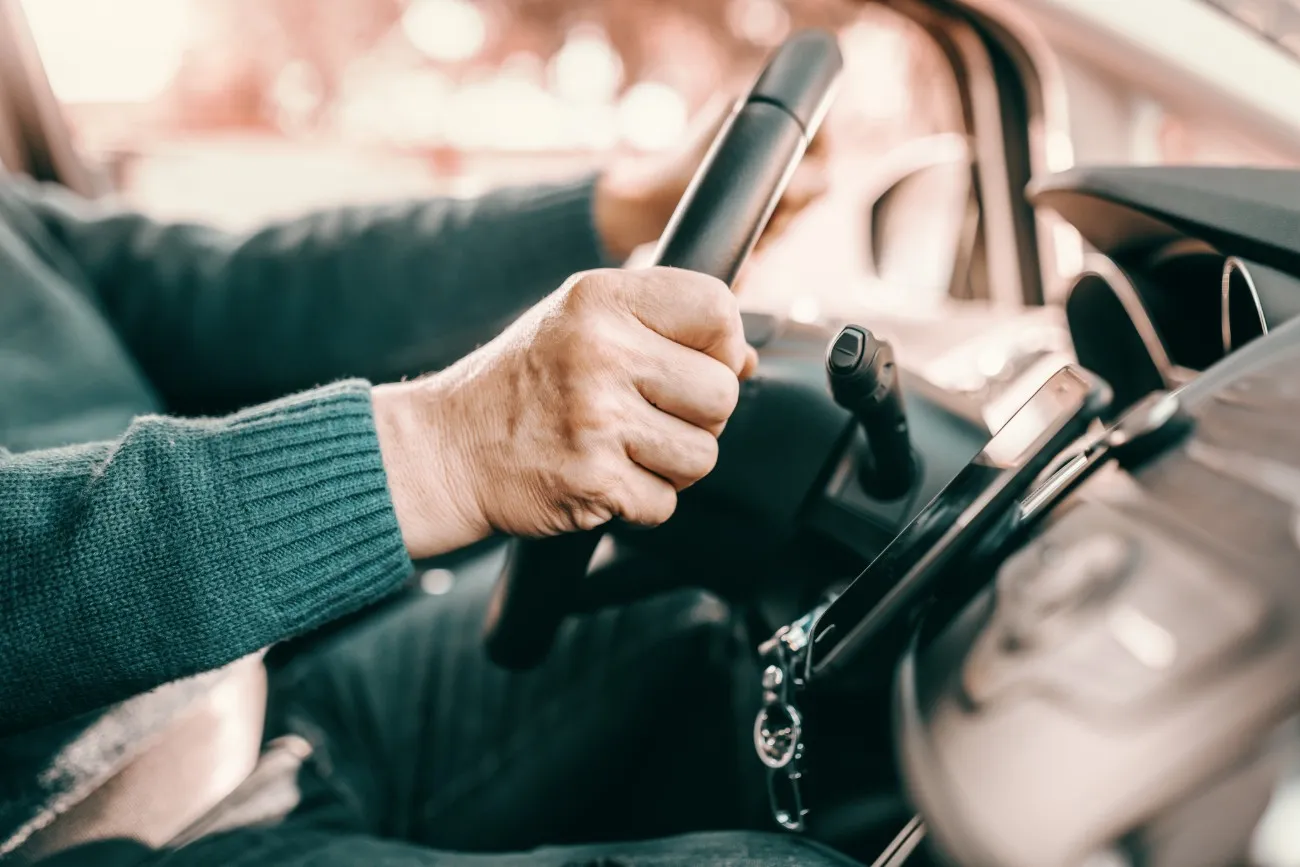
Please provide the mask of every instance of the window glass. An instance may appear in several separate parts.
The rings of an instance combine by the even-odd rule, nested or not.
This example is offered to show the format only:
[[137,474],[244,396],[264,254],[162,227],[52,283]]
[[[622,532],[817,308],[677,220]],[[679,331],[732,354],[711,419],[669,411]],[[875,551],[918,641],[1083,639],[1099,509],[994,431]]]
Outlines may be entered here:
[[[1062,51],[1058,58],[1069,109],[1069,130],[1073,159],[1080,164],[1224,164],[1268,166],[1294,164],[1294,160],[1257,142],[1196,105],[1177,104],[1141,80],[1122,76],[1090,59]],[[1224,27],[1235,26],[1225,21]]]
[[1300,58],[1300,0],[1204,0],[1258,33],[1275,42],[1281,47]]
[[[470,195],[494,186],[575,175],[620,149],[651,150],[676,142],[693,111],[720,89],[743,90],[770,49],[798,26],[827,26],[839,31],[849,68],[824,132],[831,154],[831,193],[745,276],[747,304],[811,318],[890,297],[930,304],[934,296],[881,285],[868,248],[869,199],[907,168],[908,143],[961,130],[960,104],[952,72],[929,36],[899,14],[875,6],[820,0],[673,0],[163,0],[27,0],[24,4],[53,88],[64,106],[80,150],[135,205],[163,217],[199,219],[237,228],[313,206],[433,194]],[[948,208],[965,208],[932,183],[910,185]]]
[[[1068,107],[1068,151],[1073,162],[1084,165],[1224,165],[1274,167],[1295,165],[1295,159],[1256,141],[1213,116],[1197,112],[1197,106],[1176,105],[1141,81],[1121,76],[1091,60],[1065,51],[1057,56]],[[1075,230],[1049,213],[1044,218],[1054,246],[1055,275],[1047,287],[1049,300],[1058,302],[1070,279],[1082,265],[1083,244]]]

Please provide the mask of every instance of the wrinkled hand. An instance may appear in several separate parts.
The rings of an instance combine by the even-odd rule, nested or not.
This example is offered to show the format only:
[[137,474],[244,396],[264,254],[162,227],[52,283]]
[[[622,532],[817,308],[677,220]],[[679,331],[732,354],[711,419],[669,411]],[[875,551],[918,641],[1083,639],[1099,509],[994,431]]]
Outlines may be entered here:
[[717,459],[717,437],[738,402],[739,380],[751,371],[757,358],[745,342],[736,300],[724,283],[702,274],[667,268],[638,271],[601,270],[577,274],[498,337],[445,371],[419,380],[376,387],[373,392],[377,431],[398,521],[411,556],[424,557],[461,547],[496,531],[519,536],[543,536],[596,527],[616,517],[637,525],[659,525],[675,511],[677,493],[709,473]]
[[[616,160],[598,179],[594,205],[595,221],[603,242],[612,255],[622,260],[640,245],[652,242],[659,238],[718,132],[727,119],[735,103],[735,99],[721,98],[708,104],[697,116],[688,135],[680,147],[662,153]],[[795,217],[824,193],[827,187],[827,152],[823,136],[817,136],[811,143],[760,240],[760,246],[779,236]]]

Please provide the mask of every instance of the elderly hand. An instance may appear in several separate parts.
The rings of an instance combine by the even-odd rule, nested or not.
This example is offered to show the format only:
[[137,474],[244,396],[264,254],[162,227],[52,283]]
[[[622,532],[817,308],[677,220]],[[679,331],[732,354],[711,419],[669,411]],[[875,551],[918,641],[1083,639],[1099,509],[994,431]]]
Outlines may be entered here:
[[496,339],[442,372],[414,381],[376,387],[372,393],[379,442],[398,521],[412,557],[425,557],[462,547],[496,531],[518,536],[545,536],[594,527],[616,517],[638,525],[659,525],[675,511],[677,493],[710,472],[717,458],[717,437],[737,404],[740,380],[753,368],[757,358],[745,341],[736,300],[725,284],[709,276],[669,267],[636,271],[600,270],[578,274],[524,315]]
[[[658,239],[713,141],[736,102],[732,99],[718,99],[709,104],[697,117],[689,134],[680,147],[660,153],[616,160],[598,179],[594,206],[595,222],[607,250],[621,261],[639,246]],[[779,235],[795,216],[826,190],[826,150],[823,137],[814,138],[761,239],[760,245]]]

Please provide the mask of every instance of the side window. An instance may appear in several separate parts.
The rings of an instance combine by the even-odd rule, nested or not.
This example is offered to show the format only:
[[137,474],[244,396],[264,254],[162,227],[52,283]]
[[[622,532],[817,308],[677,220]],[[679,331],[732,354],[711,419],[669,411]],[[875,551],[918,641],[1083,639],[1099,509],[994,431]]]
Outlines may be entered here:
[[[1069,111],[1068,152],[1076,164],[1148,165],[1214,165],[1280,167],[1295,165],[1294,157],[1272,150],[1219,118],[1207,115],[1195,105],[1174,105],[1169,98],[1130,78],[1125,78],[1087,58],[1063,51],[1056,55]],[[1049,301],[1060,302],[1072,278],[1084,264],[1081,257],[1086,246],[1076,231],[1052,215],[1047,216],[1056,244],[1057,278],[1047,286]],[[1230,5],[1227,0],[1215,0],[1218,5]]]
[[734,0],[633,3],[617,0],[189,0],[23,0],[50,79],[84,156],[137,206],[163,217],[200,219],[235,228],[314,206],[435,194],[468,195],[497,185],[563,177],[588,169],[615,151],[663,148],[679,138],[691,113],[720,89],[743,90],[769,50],[797,26],[826,26],[840,32],[848,70],[835,108],[823,129],[831,160],[830,192],[745,279],[746,304],[810,319],[876,307],[910,309],[943,303],[974,255],[977,217],[958,83],[945,57],[926,32],[899,14],[875,4],[781,0]]
[[1294,165],[1294,159],[1272,151],[1224,123],[1222,119],[1197,113],[1196,106],[1176,106],[1156,91],[1147,89],[1140,81],[1121,77],[1087,59],[1061,52],[1059,61],[1070,109],[1072,151],[1078,163],[1224,165],[1277,166]]

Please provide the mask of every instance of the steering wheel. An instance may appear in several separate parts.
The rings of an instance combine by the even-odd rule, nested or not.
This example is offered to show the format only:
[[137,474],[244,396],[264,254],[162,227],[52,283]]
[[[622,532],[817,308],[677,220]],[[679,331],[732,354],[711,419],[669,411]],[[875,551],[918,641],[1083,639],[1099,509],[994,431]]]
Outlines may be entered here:
[[[744,100],[738,103],[714,141],[660,239],[654,263],[706,273],[731,284],[761,234],[829,106],[843,63],[834,35],[819,29],[796,33],[777,49]],[[596,530],[540,539],[515,539],[493,594],[485,620],[485,641],[489,658],[501,667],[518,670],[533,667],[545,657],[563,620],[571,612],[577,591],[604,531]]]

